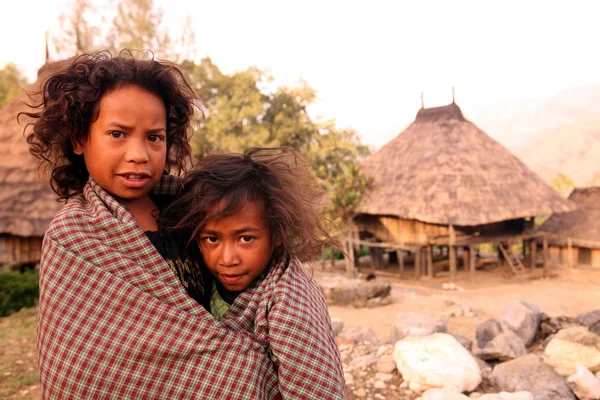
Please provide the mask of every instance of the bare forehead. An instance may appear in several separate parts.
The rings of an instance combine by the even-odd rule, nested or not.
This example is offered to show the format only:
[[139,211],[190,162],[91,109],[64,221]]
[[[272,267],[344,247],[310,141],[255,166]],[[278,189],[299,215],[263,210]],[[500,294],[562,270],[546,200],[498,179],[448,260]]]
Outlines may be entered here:
[[115,115],[122,117],[130,117],[151,118],[166,119],[166,111],[165,106],[161,98],[157,95],[135,85],[130,85],[118,88],[106,93],[100,100],[99,105],[99,117],[108,116],[108,114]]
[[[265,204],[263,200],[256,200],[245,204],[238,210],[232,214],[211,218],[207,223],[204,229],[207,230],[221,229],[232,230],[238,230],[242,227],[251,227],[257,229],[265,229],[267,226],[265,219]],[[208,216],[217,215],[228,205],[228,201],[224,199],[209,209]]]

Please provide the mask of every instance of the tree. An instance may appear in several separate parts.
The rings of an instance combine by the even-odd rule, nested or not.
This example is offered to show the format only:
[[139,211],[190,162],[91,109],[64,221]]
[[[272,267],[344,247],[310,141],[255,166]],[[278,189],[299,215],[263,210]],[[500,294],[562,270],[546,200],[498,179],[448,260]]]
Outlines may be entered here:
[[[59,16],[62,29],[60,33],[52,35],[52,39],[58,58],[65,58],[84,53],[89,53],[101,50],[110,50],[114,55],[122,49],[143,50],[152,50],[162,57],[173,59],[177,58],[169,32],[163,27],[162,20],[163,13],[161,9],[155,7],[153,0],[131,0],[113,1],[101,11],[92,0],[73,0],[70,12]],[[182,45],[190,46],[194,39],[190,38],[191,42],[182,40]],[[98,14],[109,16],[98,18]],[[191,26],[189,20],[185,26]]]
[[21,70],[13,63],[8,63],[4,68],[0,70],[0,108],[13,98],[17,96],[23,87],[27,85],[28,82]]
[[560,171],[555,178],[550,182],[550,186],[553,188],[564,197],[567,197],[573,189],[574,189],[575,185],[571,178],[565,174]]
[[57,55],[62,58],[70,57],[78,54],[89,53],[98,49],[102,46],[100,42],[100,27],[90,24],[90,16],[94,14],[97,10],[90,0],[72,0],[71,14],[63,14],[59,16],[59,21],[62,28],[59,33],[52,36],[52,40]]
[[357,208],[371,185],[371,180],[362,173],[358,164],[370,151],[368,147],[361,144],[355,131],[338,129],[332,120],[316,124],[309,116],[306,108],[316,100],[316,92],[304,82],[297,87],[282,87],[270,92],[262,88],[269,79],[262,71],[252,68],[229,75],[223,74],[209,58],[204,58],[199,64],[183,63],[190,73],[193,86],[206,104],[206,118],[199,122],[193,140],[194,156],[200,157],[217,152],[241,152],[250,147],[290,146],[308,160],[328,197],[325,209],[327,217],[332,221],[334,230],[343,232],[351,221]]

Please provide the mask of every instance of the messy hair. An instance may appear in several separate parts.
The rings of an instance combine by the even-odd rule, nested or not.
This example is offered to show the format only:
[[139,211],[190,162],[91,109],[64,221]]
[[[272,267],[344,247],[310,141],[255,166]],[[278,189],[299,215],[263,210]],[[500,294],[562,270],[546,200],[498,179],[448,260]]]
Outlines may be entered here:
[[85,54],[78,57],[71,63],[50,74],[43,82],[39,92],[41,100],[30,105],[34,111],[20,113],[35,119],[25,129],[29,145],[31,154],[39,160],[41,169],[50,170],[50,184],[60,200],[65,200],[82,192],[89,175],[83,157],[74,153],[73,142],[82,143],[88,137],[90,126],[98,117],[100,101],[105,94],[126,86],[135,85],[161,98],[165,106],[167,118],[167,148],[166,173],[173,169],[180,173],[185,171],[191,151],[189,141],[195,108],[202,110],[200,100],[189,85],[181,69],[173,63],[155,60],[153,56],[148,59],[136,59],[130,51],[124,50],[115,58],[107,50],[94,54]]
[[[263,200],[265,205],[265,219],[272,239],[281,241],[281,248],[286,254],[304,261],[312,260],[324,244],[333,245],[332,239],[324,228],[325,219],[320,214],[323,193],[307,163],[291,148],[282,147],[278,148],[256,148],[248,150],[243,154],[231,154],[211,155],[204,158],[185,176],[183,183],[183,192],[163,213],[159,221],[163,228],[191,232],[190,242],[197,240],[205,226],[211,219],[233,215],[250,202]],[[210,209],[224,200],[223,206],[216,212]]]

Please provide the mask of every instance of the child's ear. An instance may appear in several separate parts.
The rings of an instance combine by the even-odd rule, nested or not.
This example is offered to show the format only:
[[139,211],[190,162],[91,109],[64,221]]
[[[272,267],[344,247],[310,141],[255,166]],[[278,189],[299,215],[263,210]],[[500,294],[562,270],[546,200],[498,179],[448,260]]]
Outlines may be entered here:
[[273,242],[275,247],[277,247],[281,246],[282,242],[282,240],[280,236],[278,234],[276,237],[275,235]]
[[73,147],[74,153],[77,155],[83,155],[83,145],[80,138],[79,140],[72,138],[71,138],[71,143]]

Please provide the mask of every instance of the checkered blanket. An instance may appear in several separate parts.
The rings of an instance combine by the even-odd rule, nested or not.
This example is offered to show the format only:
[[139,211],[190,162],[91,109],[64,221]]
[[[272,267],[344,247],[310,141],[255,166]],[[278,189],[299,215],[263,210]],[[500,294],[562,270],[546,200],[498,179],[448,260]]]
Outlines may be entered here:
[[[225,318],[219,323],[201,306],[189,297],[177,277],[154,248],[129,212],[91,179],[84,189],[83,195],[70,200],[55,218],[44,239],[40,272],[40,293],[38,331],[39,362],[43,397],[50,399],[118,398],[213,399],[272,399],[281,396],[285,399],[340,399],[345,397],[343,377],[337,350],[325,304],[318,289],[303,267],[293,262],[279,262],[263,280],[238,297]],[[162,194],[175,194],[178,184],[167,176],[157,186],[156,191]],[[273,363],[280,365],[277,374],[273,367]]]

